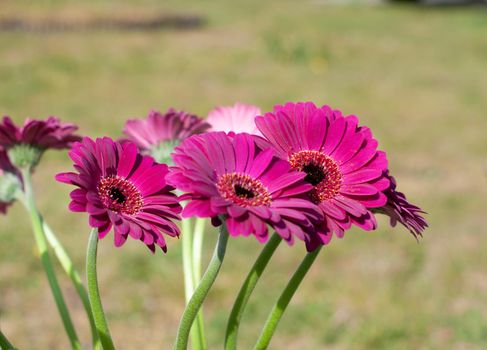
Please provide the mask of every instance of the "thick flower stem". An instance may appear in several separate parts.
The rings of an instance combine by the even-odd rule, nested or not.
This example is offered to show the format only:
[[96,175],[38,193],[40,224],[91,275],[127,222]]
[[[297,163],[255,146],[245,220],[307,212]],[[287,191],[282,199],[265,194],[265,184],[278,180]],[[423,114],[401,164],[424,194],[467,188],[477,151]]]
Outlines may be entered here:
[[24,186],[25,196],[22,200],[30,215],[32,225],[41,261],[47,276],[49,284],[66,331],[70,340],[73,349],[81,349],[81,345],[78,338],[74,327],[60,287],[57,279],[51,259],[49,255],[48,248],[42,222],[42,219],[36,207],[32,187],[30,169],[23,169],[22,174],[24,182]]
[[225,350],[233,350],[237,349],[237,339],[241,318],[250,297],[259,279],[282,239],[278,234],[274,234],[264,248],[258,257],[247,276],[234,303],[227,325],[225,340]]
[[195,229],[194,227],[193,246],[193,282],[195,286],[199,284],[201,277],[201,270],[202,250],[203,240],[205,227],[206,223],[206,219],[202,218],[196,218]]
[[184,282],[185,296],[186,304],[188,303],[191,297],[194,288],[193,288],[192,265],[192,240],[191,219],[184,219],[182,222],[182,257],[184,276]]
[[[182,253],[184,277],[185,297],[186,305],[188,304],[193,294],[196,284],[194,280],[193,261],[193,242],[192,219],[186,219],[182,221]],[[197,319],[191,329],[191,340],[194,350],[203,350],[205,341],[204,336],[200,327],[202,323],[202,315],[199,311]]]
[[202,278],[201,282],[196,289],[183,314],[177,334],[174,350],[187,350],[188,338],[191,327],[202,305],[220,270],[225,255],[228,238],[228,231],[224,222],[220,228],[220,232],[217,244],[210,262],[206,271]]
[[72,282],[81,300],[87,314],[90,324],[92,337],[93,350],[100,350],[102,349],[98,334],[91,309],[88,294],[74,265],[68,254],[52,230],[44,220],[43,222],[43,227],[48,242],[53,249],[56,256],[62,267]]
[[[204,228],[205,230],[206,219],[202,218],[196,218],[196,222],[194,228],[193,242],[192,253],[192,262],[193,284],[193,293],[196,286],[200,283],[201,277],[202,243],[203,245]],[[196,333],[199,340],[199,350],[207,350],[207,344],[205,335],[204,326],[203,310],[201,308],[198,313],[193,327]],[[198,350],[198,348],[193,349]]]
[[3,332],[0,331],[0,350],[14,350],[15,348],[6,337],[3,333]]
[[281,294],[277,302],[273,307],[264,326],[259,338],[255,346],[254,350],[265,350],[268,346],[280,320],[294,294],[315,260],[322,246],[320,246],[314,251],[307,254],[293,275],[285,288]]
[[97,229],[93,229],[90,234],[87,252],[86,262],[86,266],[89,298],[92,312],[97,330],[104,350],[111,350],[115,349],[108,327],[102,305],[99,292],[97,276],[97,265],[96,267],[97,259],[98,235]]

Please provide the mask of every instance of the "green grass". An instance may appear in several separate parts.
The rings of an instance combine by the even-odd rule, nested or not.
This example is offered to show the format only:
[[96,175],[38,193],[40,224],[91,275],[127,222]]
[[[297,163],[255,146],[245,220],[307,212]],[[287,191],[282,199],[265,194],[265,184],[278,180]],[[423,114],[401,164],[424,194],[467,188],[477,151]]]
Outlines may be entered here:
[[[371,127],[389,158],[391,168],[408,199],[426,209],[431,227],[418,245],[403,227],[390,228],[385,217],[376,232],[369,233],[353,230],[324,249],[289,308],[270,347],[274,349],[485,349],[487,345],[487,254],[487,232],[484,225],[487,191],[487,99],[487,22],[483,8],[449,9],[430,9],[402,6],[327,6],[318,1],[179,2],[175,1],[91,1],[78,6],[62,0],[37,2],[23,0],[2,4],[4,13],[36,17],[55,15],[105,15],[115,12],[149,12],[156,9],[173,13],[199,13],[207,19],[207,26],[199,30],[181,31],[129,32],[0,33],[0,111],[19,121],[28,116],[44,117],[53,114],[80,125],[82,134],[118,137],[126,118],[145,115],[150,108],[165,109],[172,106],[204,115],[214,106],[239,101],[256,104],[267,110],[286,101],[310,100],[359,115],[362,123]],[[122,249],[115,249],[109,237],[101,242],[99,264],[101,291],[115,343],[122,349],[169,349],[184,305],[180,241],[170,240],[168,253],[152,255],[138,242],[129,241]],[[0,326],[20,349],[66,349],[68,344],[35,252],[32,234],[23,210],[17,203],[0,222]],[[84,256],[89,232],[86,215],[67,213],[69,187],[54,182],[53,174],[71,168],[65,152],[47,153],[35,176],[40,207],[72,255],[79,269],[84,271]],[[231,239],[224,268],[205,305],[211,350],[221,348],[226,318],[241,282],[260,248],[256,240]],[[299,244],[293,247],[281,246],[249,305],[240,338],[241,348],[250,350],[271,305],[302,257],[304,248]],[[89,344],[89,328],[80,303],[65,277],[61,281],[85,346]],[[209,230],[205,244],[207,258],[217,235]]]

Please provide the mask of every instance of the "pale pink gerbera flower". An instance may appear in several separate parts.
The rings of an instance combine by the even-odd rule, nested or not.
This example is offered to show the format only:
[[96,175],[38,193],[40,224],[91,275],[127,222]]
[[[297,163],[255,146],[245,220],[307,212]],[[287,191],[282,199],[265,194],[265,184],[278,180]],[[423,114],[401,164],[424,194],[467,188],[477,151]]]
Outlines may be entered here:
[[261,135],[259,130],[257,128],[254,120],[256,116],[260,115],[261,111],[257,106],[236,103],[234,106],[218,107],[211,111],[210,111],[206,120],[211,124],[212,131],[223,131],[227,133],[247,133],[257,135]]
[[233,137],[223,132],[211,132],[189,138],[176,148],[173,156],[176,166],[168,176],[168,181],[187,194],[182,196],[190,200],[183,210],[183,217],[199,216],[211,218],[214,225],[220,225],[222,218],[226,223],[230,234],[234,236],[241,235],[247,236],[252,234],[261,242],[266,241],[268,236],[268,225],[289,243],[293,243],[295,237],[307,242],[311,240],[310,236],[314,234],[314,224],[322,219],[320,211],[316,205],[308,200],[306,195],[312,187],[304,181],[305,174],[291,170],[288,163],[275,157],[272,149],[261,150],[255,142],[255,137],[248,134],[238,134]]
[[172,192],[173,188],[166,183],[168,168],[166,164],[157,164],[150,156],[142,156],[132,142],[115,142],[109,138],[100,138],[95,141],[85,137],[81,142],[75,144],[69,154],[78,173],[71,172],[58,174],[55,178],[61,182],[74,185],[79,188],[71,192],[70,210],[77,212],[89,212],[89,225],[97,229],[100,238],[105,237],[114,226],[114,242],[117,247],[123,245],[128,236],[141,241],[154,253],[156,245],[166,252],[166,244],[162,233],[172,236],[179,236],[179,229],[171,220],[178,219],[181,209],[176,195]]
[[177,111],[171,108],[164,115],[157,111],[151,111],[146,119],[132,119],[127,121],[123,131],[129,140],[135,143],[142,152],[151,155],[160,163],[168,163],[171,161],[170,156],[175,146],[185,139],[195,134],[203,133],[210,128],[210,125],[200,117],[181,111]]
[[387,168],[387,161],[385,153],[377,150],[377,143],[368,128],[358,127],[358,119],[354,116],[343,117],[339,112],[325,106],[319,109],[313,103],[289,103],[284,106],[276,106],[273,112],[256,118],[256,124],[264,136],[275,149],[281,158],[287,160],[293,169],[301,171],[306,174],[305,181],[314,186],[309,199],[318,205],[324,215],[324,219],[319,226],[317,239],[308,245],[309,250],[315,249],[318,245],[328,243],[333,232],[340,237],[354,224],[366,230],[376,229],[376,220],[370,209],[384,206],[388,199],[383,192],[390,187],[389,179],[385,175]]

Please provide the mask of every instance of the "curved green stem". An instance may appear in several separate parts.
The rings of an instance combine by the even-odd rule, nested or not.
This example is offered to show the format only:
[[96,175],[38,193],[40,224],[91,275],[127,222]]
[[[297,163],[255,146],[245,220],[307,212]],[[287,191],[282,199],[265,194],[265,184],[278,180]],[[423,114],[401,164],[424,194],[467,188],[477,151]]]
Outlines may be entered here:
[[98,336],[98,332],[95,325],[89,299],[88,294],[74,265],[68,254],[48,224],[43,219],[43,226],[47,240],[50,245],[53,249],[56,256],[62,267],[72,282],[81,300],[89,320],[91,329],[93,349],[98,350],[102,350],[101,344]]
[[282,239],[278,234],[274,234],[264,248],[258,257],[247,276],[234,303],[227,325],[225,337],[225,350],[235,350],[237,347],[237,339],[241,318],[250,297],[259,279]]
[[280,320],[294,294],[305,276],[315,260],[322,246],[320,246],[314,251],[307,254],[293,275],[274,306],[270,313],[254,349],[255,350],[265,350],[268,346]]
[[220,228],[220,232],[217,244],[210,262],[206,271],[202,278],[201,282],[198,286],[194,293],[183,314],[179,327],[174,348],[176,350],[187,350],[188,338],[191,327],[195,319],[197,314],[201,307],[220,270],[225,255],[228,238],[228,232],[224,222]]
[[15,348],[1,331],[0,332],[0,350],[15,350]]
[[21,198],[29,213],[41,261],[47,276],[49,284],[66,331],[70,340],[73,349],[81,349],[81,345],[78,338],[74,327],[60,287],[57,279],[51,259],[49,254],[44,230],[43,228],[42,219],[36,207],[34,197],[31,180],[31,175],[29,169],[23,169],[22,172],[24,183],[25,198]]
[[104,350],[111,350],[115,349],[104,314],[99,292],[97,276],[97,265],[96,267],[97,259],[98,235],[97,229],[93,229],[90,234],[87,252],[86,262],[86,266],[89,298],[92,312],[97,330]]

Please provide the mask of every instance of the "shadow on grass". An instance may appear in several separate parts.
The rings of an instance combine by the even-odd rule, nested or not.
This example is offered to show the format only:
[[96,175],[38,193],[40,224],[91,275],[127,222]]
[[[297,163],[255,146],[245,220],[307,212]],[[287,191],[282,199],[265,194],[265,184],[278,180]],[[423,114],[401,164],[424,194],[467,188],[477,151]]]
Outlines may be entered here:
[[129,16],[119,16],[88,18],[73,18],[49,17],[36,19],[19,17],[0,18],[0,31],[41,32],[39,33],[50,32],[83,31],[111,30],[120,31],[152,31],[164,29],[175,29],[180,30],[195,29],[203,27],[206,23],[205,19],[201,16],[187,14],[179,15],[160,14]]

